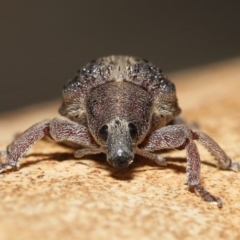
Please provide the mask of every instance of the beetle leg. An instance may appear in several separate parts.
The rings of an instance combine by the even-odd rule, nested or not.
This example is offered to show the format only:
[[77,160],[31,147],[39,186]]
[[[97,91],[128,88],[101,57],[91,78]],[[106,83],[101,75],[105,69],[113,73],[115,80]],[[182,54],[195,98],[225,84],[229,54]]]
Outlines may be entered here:
[[5,159],[5,162],[1,163],[0,164],[0,172],[4,171],[6,169],[13,167],[19,167],[19,164],[21,159],[28,150],[36,141],[40,139],[45,135],[45,131],[48,127],[49,123],[48,121],[43,121],[41,122],[36,124],[31,127],[16,138],[15,141],[8,146],[6,151],[5,152],[5,156],[1,157],[1,158]]
[[90,155],[102,153],[104,152],[103,148],[92,148],[94,149],[90,148],[83,148],[85,149],[80,149],[76,150],[76,153],[75,151],[74,155],[76,158],[80,158],[84,156],[85,155],[87,155],[92,154]]
[[187,126],[183,125],[175,125],[171,126],[167,126],[153,132],[141,145],[141,150],[150,151],[165,149],[177,149],[179,150],[186,149],[187,155],[186,179],[186,183],[189,187],[194,189],[194,190],[204,201],[209,202],[216,203],[220,207],[222,206],[222,202],[220,198],[212,195],[207,191],[200,185],[200,158],[197,147],[193,140],[195,139],[193,134],[191,130]]
[[195,140],[197,140],[217,159],[219,167],[222,169],[229,169],[235,171],[240,172],[240,163],[236,162],[232,162],[232,161],[221,148],[214,140],[204,133],[200,131],[193,131],[192,133],[194,141]]
[[86,127],[78,124],[78,123],[68,120],[56,119],[52,119],[54,120],[44,121],[40,122],[34,125],[18,136],[16,140],[8,146],[6,151],[0,152],[0,159],[6,160],[0,164],[0,173],[6,169],[14,167],[19,167],[21,159],[30,148],[39,140],[45,136],[49,137],[56,141],[62,141],[67,140],[78,144],[82,146],[86,146],[90,148],[97,148],[98,146],[91,135]]
[[159,165],[164,166],[168,165],[167,164],[166,160],[162,157],[157,155],[158,154],[154,154],[149,152],[148,151],[137,148],[135,150],[134,148],[134,153],[142,156],[146,158],[150,159],[154,161]]

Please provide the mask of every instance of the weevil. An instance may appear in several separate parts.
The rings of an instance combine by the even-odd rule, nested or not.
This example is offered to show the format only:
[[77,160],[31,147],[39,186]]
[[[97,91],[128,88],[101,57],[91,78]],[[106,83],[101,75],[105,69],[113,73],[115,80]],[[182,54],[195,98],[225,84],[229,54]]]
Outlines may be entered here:
[[233,162],[213,139],[199,130],[194,130],[183,124],[178,124],[177,118],[181,112],[177,99],[175,85],[163,75],[161,70],[146,60],[127,56],[111,56],[100,58],[91,62],[79,71],[76,76],[67,82],[63,88],[62,95],[62,104],[58,112],[67,119],[57,118],[40,122],[29,128],[19,136],[7,147],[6,151],[0,151],[0,157],[5,160],[0,164],[0,172],[10,168],[18,168],[22,158],[35,142],[46,136],[58,142],[71,142],[78,146],[74,157],[80,158],[88,154],[94,154],[105,153],[108,163],[116,168],[127,168],[133,161],[135,155],[140,155],[150,159],[163,166],[167,165],[166,159],[152,152],[157,150],[168,149],[185,149],[187,154],[186,169],[186,184],[198,194],[204,201],[214,203],[221,207],[222,203],[220,198],[209,193],[200,183],[200,157],[194,140],[199,141],[217,159],[220,169],[228,169],[240,172],[240,163]]

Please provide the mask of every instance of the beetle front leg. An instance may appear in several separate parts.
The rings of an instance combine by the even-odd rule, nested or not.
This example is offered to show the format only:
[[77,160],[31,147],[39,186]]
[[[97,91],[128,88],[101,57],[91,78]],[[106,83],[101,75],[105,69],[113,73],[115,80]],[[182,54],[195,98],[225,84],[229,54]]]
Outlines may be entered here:
[[162,157],[155,154],[142,149],[136,148],[134,149],[134,153],[142,156],[149,159],[154,161],[155,162],[159,165],[164,166],[168,165],[167,164],[166,160]]
[[5,159],[5,162],[1,163],[0,164],[0,172],[4,171],[6,169],[13,167],[19,167],[19,165],[20,161],[29,148],[31,148],[37,140],[41,139],[45,134],[46,130],[47,130],[49,125],[49,121],[43,121],[34,125],[17,137],[15,141],[8,146],[6,150],[1,152],[1,158]]
[[[99,153],[101,150],[96,143],[86,127],[78,124],[75,122],[68,120],[56,119],[52,119],[54,120],[40,122],[34,125],[18,136],[14,142],[8,146],[6,151],[0,151],[0,158],[6,161],[0,164],[0,172],[1,172],[9,168],[15,167],[19,167],[21,159],[32,146],[39,140],[45,136],[49,137],[56,141],[62,141],[67,140],[78,144],[82,146],[86,146],[91,149],[95,150],[97,148]],[[86,154],[92,153],[90,149],[85,149],[87,150]],[[97,151],[93,151],[94,155]]]
[[153,132],[141,145],[141,150],[149,151],[153,151],[165,149],[177,149],[179,150],[186,149],[187,155],[186,179],[186,183],[189,187],[194,189],[194,190],[203,200],[207,202],[211,202],[215,203],[220,207],[222,206],[222,202],[220,198],[214,196],[204,189],[200,184],[200,169],[201,167],[200,162],[200,158],[197,147],[193,140],[193,136],[191,130],[187,126],[181,125],[175,125],[171,126],[167,126]]

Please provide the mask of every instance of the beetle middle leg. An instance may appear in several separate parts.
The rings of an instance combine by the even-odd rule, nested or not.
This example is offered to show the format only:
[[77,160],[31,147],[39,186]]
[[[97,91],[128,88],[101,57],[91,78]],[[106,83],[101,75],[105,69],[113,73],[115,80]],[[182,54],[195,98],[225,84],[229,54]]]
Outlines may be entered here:
[[[141,151],[152,151],[164,149],[177,149],[179,150],[186,149],[187,153],[186,181],[186,184],[196,192],[204,201],[209,202],[214,202],[220,207],[222,206],[222,202],[220,198],[215,196],[211,194],[200,185],[200,174],[201,162],[198,150],[193,140],[199,140],[203,145],[207,147],[209,143],[214,144],[215,149],[217,154],[213,151],[211,151],[218,160],[223,162],[222,167],[231,169],[231,161],[220,147],[212,140],[206,135],[201,133],[200,131],[196,132],[192,132],[187,126],[181,125],[174,125],[172,126],[167,126],[153,132],[141,145]],[[225,160],[219,160],[219,158],[223,159]]]
[[15,168],[19,167],[21,159],[32,146],[39,140],[45,136],[47,136],[56,141],[60,142],[65,140],[79,144],[80,146],[87,147],[86,149],[82,149],[82,156],[88,154],[96,154],[102,152],[102,148],[100,148],[91,135],[86,127],[70,120],[65,120],[56,118],[56,119],[45,121],[40,122],[34,125],[18,136],[16,140],[8,146],[6,151],[0,151],[0,159],[4,159],[5,161],[0,163],[0,172],[1,172],[9,168]]

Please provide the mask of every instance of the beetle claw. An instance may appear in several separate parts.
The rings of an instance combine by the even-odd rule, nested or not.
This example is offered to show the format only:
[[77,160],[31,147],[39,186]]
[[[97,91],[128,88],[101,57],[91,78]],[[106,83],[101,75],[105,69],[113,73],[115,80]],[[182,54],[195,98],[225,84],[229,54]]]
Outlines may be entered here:
[[231,164],[229,168],[231,170],[235,171],[236,172],[240,172],[240,163],[236,162],[231,162]]
[[195,193],[199,196],[206,202],[210,203],[217,204],[218,208],[221,208],[222,206],[222,200],[218,197],[211,194],[203,188],[204,187],[200,185],[196,185],[191,187],[195,188],[194,189]]

